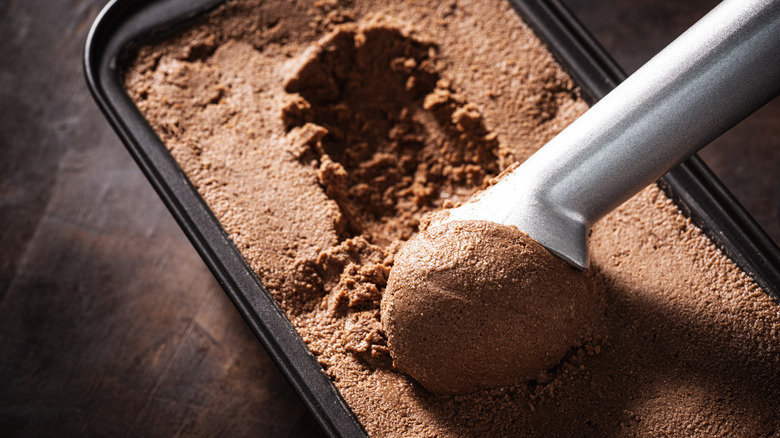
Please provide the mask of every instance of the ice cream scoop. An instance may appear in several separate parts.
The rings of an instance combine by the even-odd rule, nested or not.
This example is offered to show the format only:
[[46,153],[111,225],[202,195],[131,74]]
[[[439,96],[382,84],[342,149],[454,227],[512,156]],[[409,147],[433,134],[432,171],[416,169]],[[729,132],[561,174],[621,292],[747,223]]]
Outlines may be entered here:
[[451,394],[524,382],[560,362],[571,349],[580,345],[596,334],[601,298],[585,270],[588,266],[588,231],[596,221],[772,98],[780,92],[780,0],[727,0],[722,3],[515,170],[465,204],[436,217],[427,228],[407,242],[396,257],[381,304],[381,318],[394,364],[433,392]]
[[513,227],[487,221],[457,221],[430,228],[411,239],[395,257],[395,262],[382,303],[382,321],[395,366],[413,377],[431,392],[446,394],[466,393],[485,388],[510,385],[536,378],[540,372],[558,364],[571,348],[593,338],[603,306],[600,290],[592,285],[589,277],[545,249],[526,234]]
[[583,270],[588,268],[588,230],[599,219],[780,93],[780,3],[776,0],[725,0],[653,58],[515,170],[465,204],[449,212],[441,221],[486,220],[516,226],[550,251]]

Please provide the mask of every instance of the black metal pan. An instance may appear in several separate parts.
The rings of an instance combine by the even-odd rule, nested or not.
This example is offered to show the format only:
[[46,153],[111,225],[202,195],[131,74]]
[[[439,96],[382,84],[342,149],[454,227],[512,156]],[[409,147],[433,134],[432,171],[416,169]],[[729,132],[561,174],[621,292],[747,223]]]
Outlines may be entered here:
[[[213,214],[125,92],[120,82],[121,57],[128,46],[169,35],[196,21],[200,15],[220,4],[219,0],[114,0],[107,5],[97,18],[90,32],[85,49],[84,65],[87,82],[95,100],[136,161],[261,343],[328,436],[366,436],[366,432],[286,317],[228,237]],[[659,184],[694,222],[774,299],[780,302],[780,250],[699,158],[695,156],[663,177]],[[586,100],[593,104],[625,78],[625,74],[558,0],[511,0],[517,11],[543,40],[580,87]]]

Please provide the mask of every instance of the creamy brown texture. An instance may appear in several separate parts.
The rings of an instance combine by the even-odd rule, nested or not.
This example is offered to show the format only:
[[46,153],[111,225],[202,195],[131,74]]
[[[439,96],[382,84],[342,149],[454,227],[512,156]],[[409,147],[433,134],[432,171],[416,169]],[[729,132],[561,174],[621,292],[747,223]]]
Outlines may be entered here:
[[558,364],[571,349],[592,338],[596,321],[603,311],[599,294],[586,275],[550,253],[529,236],[516,228],[486,221],[455,221],[423,230],[405,244],[396,256],[381,303],[381,318],[394,366],[410,375],[432,392],[446,394],[468,393],[476,390],[523,383]]
[[[300,2],[250,1],[230,4],[183,34],[139,49],[124,77],[128,92],[249,263],[279,303],[369,433],[375,436],[586,436],[637,435],[768,436],[780,430],[776,408],[780,403],[780,311],[749,277],[734,266],[656,187],[648,188],[595,225],[591,238],[592,270],[603,282],[606,310],[602,340],[574,350],[555,367],[527,383],[452,397],[435,396],[392,367],[380,321],[379,303],[399,244],[412,236],[422,215],[466,198],[498,172],[527,157],[586,109],[570,81],[506,1]],[[334,84],[325,98],[305,84]]]

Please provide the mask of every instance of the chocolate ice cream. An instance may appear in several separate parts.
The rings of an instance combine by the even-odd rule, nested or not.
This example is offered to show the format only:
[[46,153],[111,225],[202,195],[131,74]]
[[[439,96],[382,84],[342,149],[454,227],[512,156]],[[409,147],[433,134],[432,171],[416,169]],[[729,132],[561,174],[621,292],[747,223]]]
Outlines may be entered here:
[[485,221],[456,221],[426,229],[408,241],[397,254],[381,304],[381,319],[395,367],[406,372],[432,392],[450,394],[518,384],[533,379],[559,363],[567,352],[593,337],[594,323],[603,312],[597,292],[586,275],[550,253],[528,235],[513,227]]
[[634,435],[771,436],[780,430],[776,407],[780,402],[780,308],[743,272],[738,269],[656,186],[646,189],[595,225],[591,237],[591,269],[606,309],[599,336],[567,351],[559,361],[528,381],[456,396],[434,395],[392,365],[379,306],[399,247],[416,234],[422,216],[466,199],[504,169],[528,157],[587,108],[571,80],[507,2],[466,0],[440,2],[429,0],[342,2],[323,0],[296,3],[254,0],[228,3],[185,32],[139,48],[127,65],[123,80],[130,95],[254,271],[265,284],[366,429],[372,436],[591,436]]

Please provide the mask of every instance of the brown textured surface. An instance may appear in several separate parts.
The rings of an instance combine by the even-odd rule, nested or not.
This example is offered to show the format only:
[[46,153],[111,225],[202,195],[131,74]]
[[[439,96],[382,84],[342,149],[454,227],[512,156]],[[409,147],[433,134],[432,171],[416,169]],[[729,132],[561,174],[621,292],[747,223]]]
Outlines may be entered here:
[[532,380],[560,363],[566,354],[596,337],[596,327],[604,312],[600,286],[591,281],[586,273],[578,271],[563,260],[553,255],[526,234],[513,227],[485,221],[456,221],[424,229],[406,242],[396,255],[381,302],[381,321],[394,366],[411,376],[431,392],[442,394],[470,393],[479,390],[515,385]]
[[[4,436],[56,435],[63,436],[105,435],[272,436],[314,436],[311,421],[228,301],[91,100],[81,77],[80,56],[87,28],[104,1],[0,1],[0,52],[5,60],[0,67],[0,213],[0,343],[0,430]],[[704,151],[705,158],[771,234],[778,240],[778,179],[777,129],[780,106],[776,100]],[[569,4],[624,66],[633,70],[712,5],[713,1],[636,0],[623,2],[569,0]],[[643,385],[646,394],[672,387],[680,400],[705,400],[721,377],[712,366],[696,369],[697,362],[688,362],[682,380],[658,373]],[[690,403],[687,409],[665,414],[674,420],[714,412],[710,405]],[[686,333],[686,345],[704,345],[710,327],[696,326]],[[634,327],[642,342],[658,337],[658,330],[644,319]],[[630,419],[639,413],[662,409],[659,401],[627,409]],[[736,337],[717,355],[708,358],[728,357],[743,349]],[[647,298],[642,295],[617,308],[639,313]],[[635,397],[614,400],[616,412]],[[727,380],[734,381],[733,371],[726,370]],[[674,344],[676,339],[666,336],[665,343]]]
[[[453,397],[436,397],[390,366],[387,343],[380,326],[379,303],[399,244],[413,234],[422,214],[459,201],[505,167],[526,157],[585,109],[571,83],[505,2],[461,2],[449,4],[410,1],[405,4],[362,3],[338,8],[329,3],[315,3],[280,18],[277,4],[246,2],[218,11],[208,22],[164,43],[142,48],[124,81],[130,94],[274,296],[369,432],[378,436],[468,436],[684,433],[692,428],[709,435],[768,434],[779,429],[772,408],[780,395],[775,369],[780,365],[779,308],[716,249],[655,187],[650,187],[593,228],[593,271],[603,282],[607,310],[603,340],[570,351],[530,382]],[[734,341],[740,346],[729,355],[722,351]],[[502,27],[484,26],[500,20]]]
[[84,81],[81,63],[86,32],[105,1],[0,1],[0,121],[0,437],[61,436],[196,436],[311,437],[320,434],[316,425],[232,305],[95,105]]

